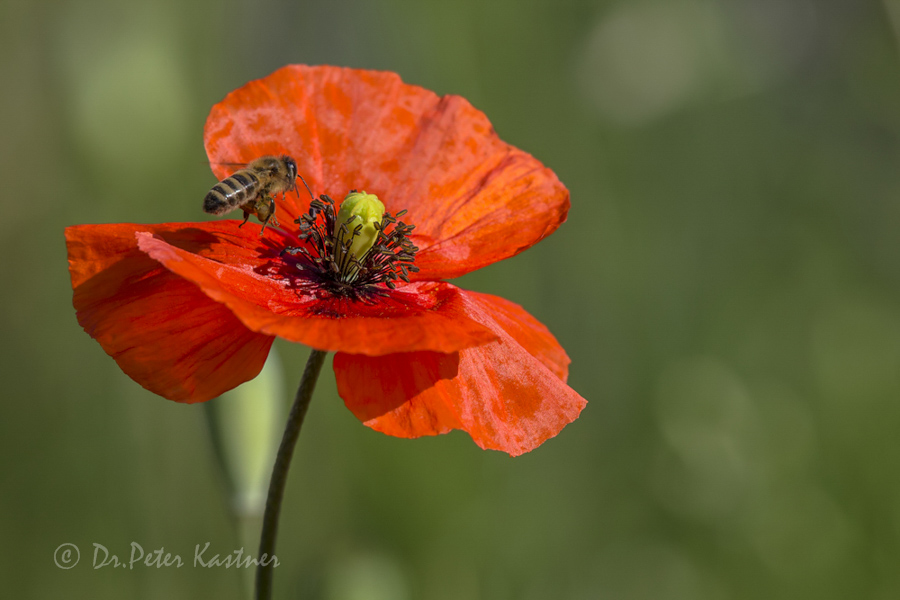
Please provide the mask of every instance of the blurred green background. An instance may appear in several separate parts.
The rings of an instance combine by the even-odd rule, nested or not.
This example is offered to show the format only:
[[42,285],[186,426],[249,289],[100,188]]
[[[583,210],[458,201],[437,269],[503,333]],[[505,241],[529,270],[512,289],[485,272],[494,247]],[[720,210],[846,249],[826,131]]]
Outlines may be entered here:
[[[409,83],[464,96],[489,116],[502,138],[540,158],[571,188],[570,222],[525,254],[464,277],[459,284],[519,302],[551,328],[573,358],[570,385],[591,402],[581,418],[544,446],[518,459],[480,450],[462,433],[413,441],[390,438],[364,428],[341,404],[327,363],[298,448],[282,518],[275,597],[332,600],[468,600],[895,599],[900,593],[900,0],[523,0],[434,2],[339,0],[311,3],[192,0],[137,3],[4,0],[0,7],[0,252],[0,363],[4,412],[0,427],[0,582],[8,598],[246,598],[236,569],[90,568],[94,542],[126,558],[132,541],[190,558],[198,542],[226,554],[243,545],[232,525],[201,409],[156,398],[128,379],[75,322],[62,228],[77,223],[201,220],[200,200],[214,181],[205,160],[201,131],[208,109],[232,89],[288,63],[323,63],[397,71]],[[279,342],[285,401],[296,387],[307,350]],[[81,548],[81,563],[69,571],[55,567],[52,553],[63,542]]]

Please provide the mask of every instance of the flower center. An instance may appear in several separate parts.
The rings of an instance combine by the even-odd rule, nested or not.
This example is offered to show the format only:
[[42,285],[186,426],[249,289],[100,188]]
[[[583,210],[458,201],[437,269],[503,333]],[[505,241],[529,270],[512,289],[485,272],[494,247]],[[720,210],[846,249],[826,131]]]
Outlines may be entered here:
[[285,248],[281,254],[296,258],[296,265],[307,277],[309,286],[327,293],[345,296],[357,300],[371,300],[373,296],[385,293],[384,286],[394,290],[398,279],[409,283],[409,273],[420,270],[413,263],[418,249],[407,237],[415,227],[397,220],[407,211],[401,211],[394,216],[384,210],[384,204],[374,195],[352,190],[341,204],[340,211],[336,212],[334,200],[324,194],[310,203],[309,211],[295,221],[299,226],[299,239],[307,243],[303,246]]

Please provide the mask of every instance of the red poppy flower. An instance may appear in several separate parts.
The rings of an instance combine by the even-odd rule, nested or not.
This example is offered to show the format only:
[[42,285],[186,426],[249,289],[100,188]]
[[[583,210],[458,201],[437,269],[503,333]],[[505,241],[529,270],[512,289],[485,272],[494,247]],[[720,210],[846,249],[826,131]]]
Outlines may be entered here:
[[337,288],[308,270],[315,243],[292,223],[316,227],[331,208],[291,194],[277,200],[278,227],[269,226],[261,237],[259,225],[231,220],[192,223],[83,225],[66,228],[66,237],[78,321],[131,378],[153,392],[181,403],[206,401],[258,375],[275,336],[338,354],[333,358],[338,390],[347,407],[369,427],[391,435],[410,438],[464,429],[479,446],[519,455],[552,437],[578,416],[586,402],[565,383],[569,357],[546,328],[519,306],[496,296],[466,291],[444,281],[517,254],[549,235],[565,220],[569,205],[568,192],[552,172],[531,156],[499,140],[485,116],[459,96],[442,96],[402,82],[394,73],[327,67],[289,66],[234,91],[212,109],[205,128],[206,149],[215,175],[224,179],[235,169],[228,164],[249,162],[263,155],[291,155],[313,192],[341,198],[352,189],[378,195],[391,215],[406,209],[403,220],[416,228],[398,230],[408,249],[418,247],[411,269],[407,259],[392,290],[383,278]]

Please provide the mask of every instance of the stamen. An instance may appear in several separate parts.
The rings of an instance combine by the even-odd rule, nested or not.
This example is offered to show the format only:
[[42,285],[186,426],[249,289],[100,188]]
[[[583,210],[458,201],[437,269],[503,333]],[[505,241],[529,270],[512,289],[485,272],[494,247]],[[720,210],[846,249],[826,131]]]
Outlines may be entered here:
[[[408,237],[415,227],[397,220],[407,211],[401,211],[395,216],[385,212],[380,221],[370,221],[375,229],[374,242],[358,257],[353,250],[355,241],[357,249],[361,249],[359,240],[364,234],[365,223],[355,224],[351,229],[345,221],[339,224],[334,200],[325,194],[310,203],[309,211],[295,221],[299,226],[299,237],[306,245],[286,248],[281,253],[282,257],[290,256],[296,260],[296,267],[305,275],[306,283],[300,285],[317,293],[321,291],[367,302],[386,292],[385,288],[395,289],[398,281],[409,282],[409,274],[420,270],[414,264],[417,248]],[[353,225],[353,219],[347,219]]]

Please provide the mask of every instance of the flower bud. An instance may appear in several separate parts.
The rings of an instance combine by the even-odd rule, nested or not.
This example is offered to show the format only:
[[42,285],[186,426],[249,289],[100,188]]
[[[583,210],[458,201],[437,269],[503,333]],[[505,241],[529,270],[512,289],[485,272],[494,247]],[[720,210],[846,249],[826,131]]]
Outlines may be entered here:
[[[341,243],[352,239],[349,250],[350,256],[359,262],[377,240],[378,232],[385,210],[383,203],[376,196],[362,192],[352,192],[346,196],[340,207],[335,225],[334,235],[339,244],[337,251],[339,265],[352,262],[343,258],[343,248]],[[340,229],[342,224],[346,226],[346,231],[341,239]],[[362,226],[355,236],[354,232],[361,224]]]

